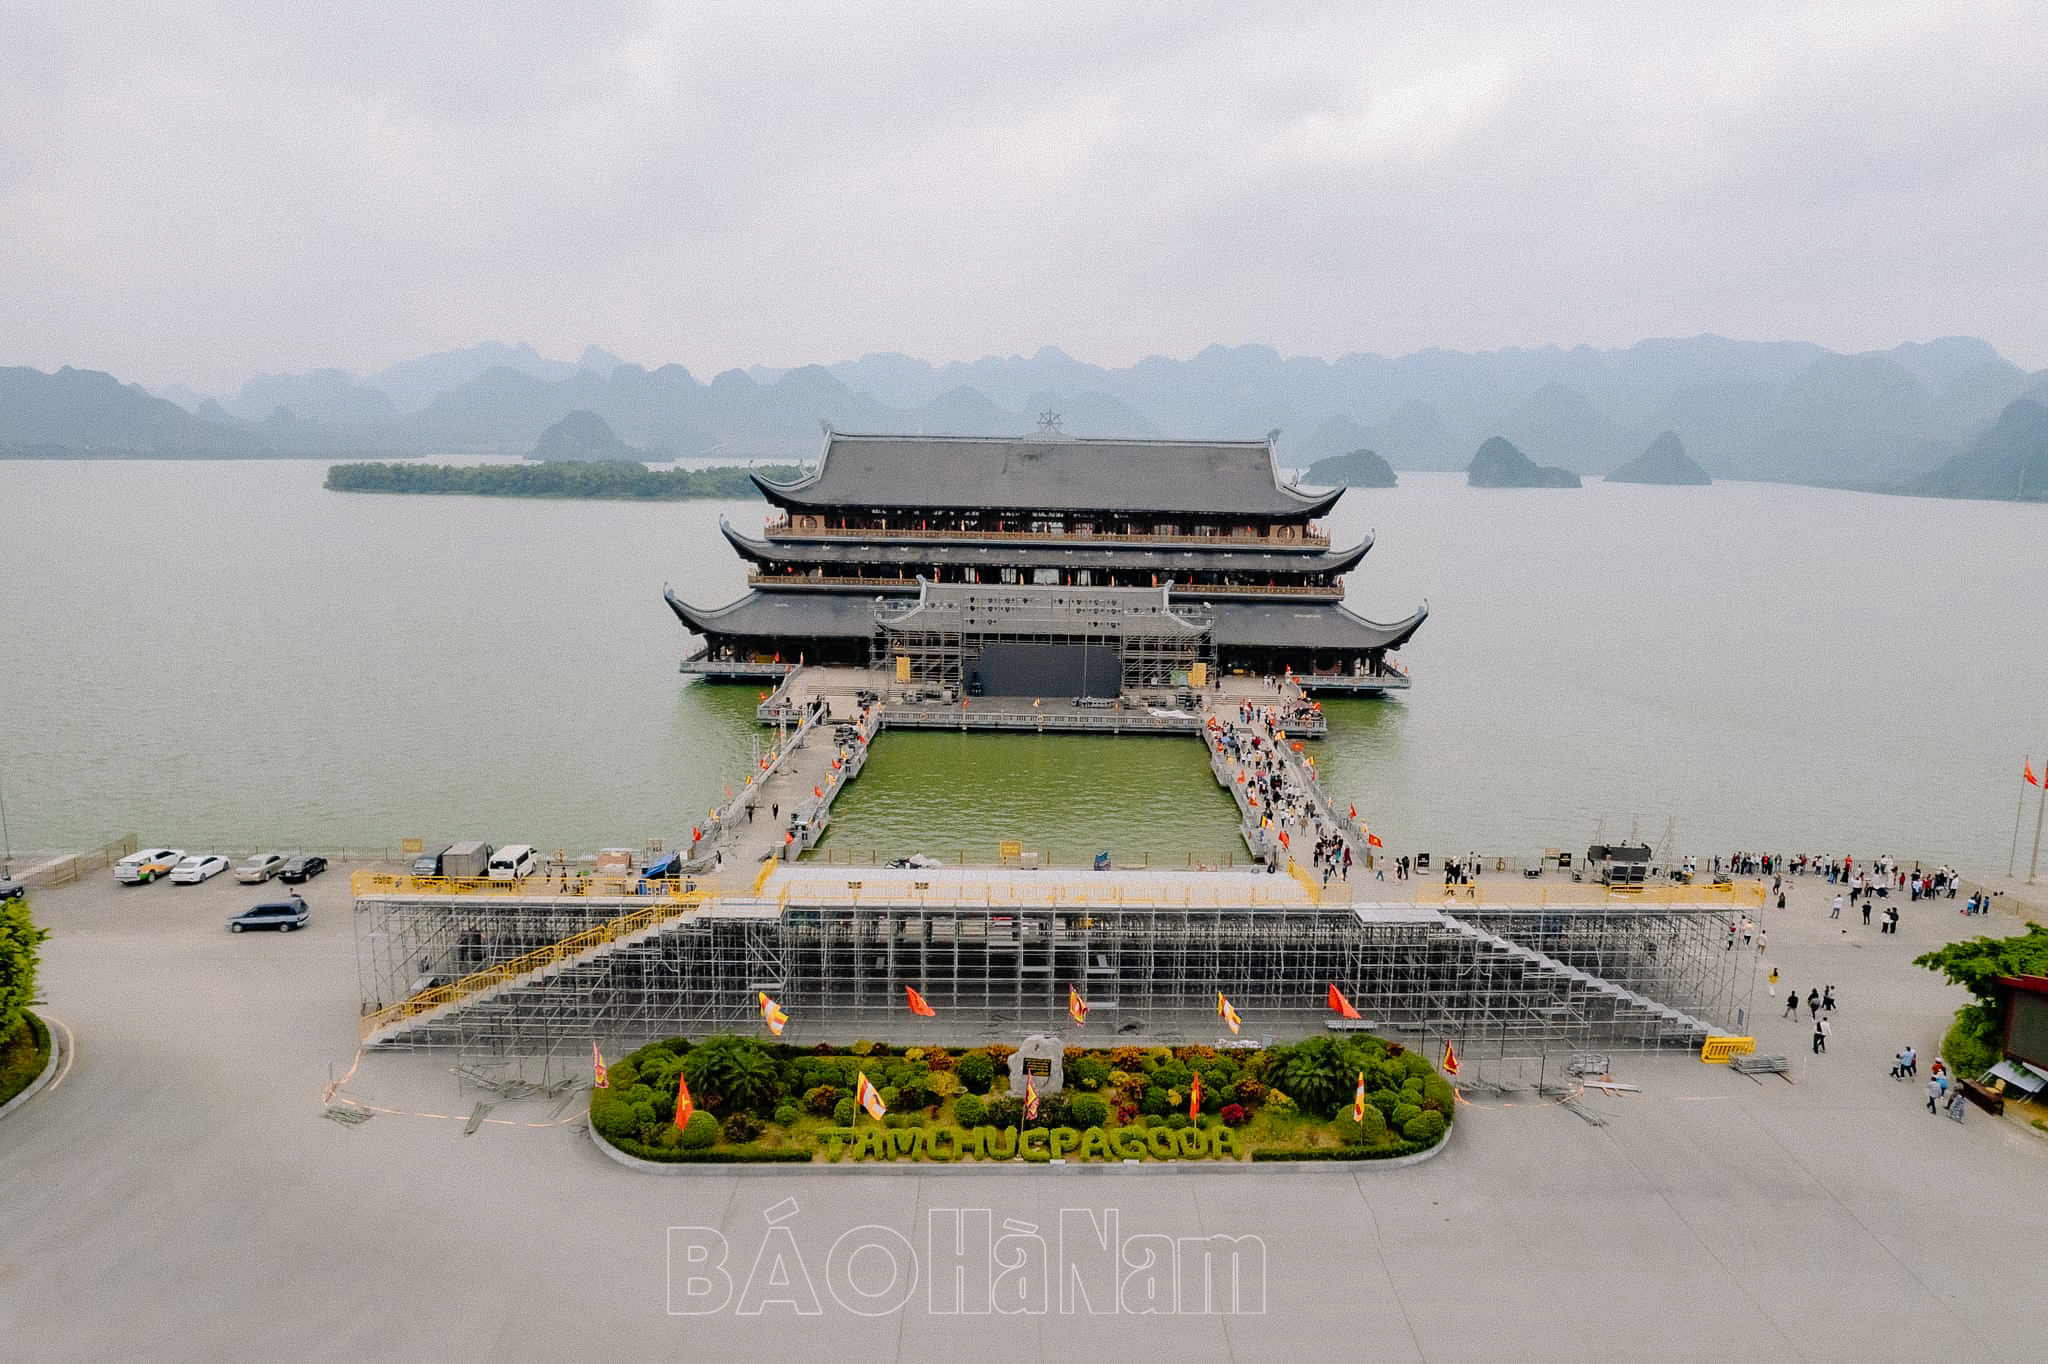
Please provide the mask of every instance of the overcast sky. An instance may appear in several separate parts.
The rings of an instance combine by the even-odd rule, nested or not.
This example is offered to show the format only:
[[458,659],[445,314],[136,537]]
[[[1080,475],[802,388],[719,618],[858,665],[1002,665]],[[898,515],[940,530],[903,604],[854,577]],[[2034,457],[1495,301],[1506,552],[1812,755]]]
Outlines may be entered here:
[[1253,340],[1304,355],[1630,341],[1706,331],[1861,349],[1955,333],[1982,335],[2029,369],[2048,361],[2048,6],[2040,3],[1670,5],[977,5],[147,4],[20,0],[0,8],[0,364],[81,364],[142,381],[230,386],[255,369],[377,368],[397,358],[498,337],[571,358],[589,341],[645,364],[679,361],[704,376],[731,366],[831,361],[878,349],[945,359],[1057,346],[1103,364]]

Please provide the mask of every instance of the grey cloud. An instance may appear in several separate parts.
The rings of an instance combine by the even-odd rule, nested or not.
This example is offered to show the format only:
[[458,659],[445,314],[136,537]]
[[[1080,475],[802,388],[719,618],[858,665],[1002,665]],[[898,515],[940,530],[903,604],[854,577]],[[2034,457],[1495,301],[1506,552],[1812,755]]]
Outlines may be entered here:
[[2027,366],[2048,364],[2038,193],[2048,161],[2048,12],[2030,4],[1392,7],[1329,6],[116,6],[82,2],[10,8],[0,30],[0,361],[108,367],[128,377],[230,387],[251,371],[380,364],[487,336],[524,337],[559,355],[595,339],[634,359],[715,370],[895,349],[945,358],[1053,344],[1106,363],[1251,339],[1303,354],[1630,340],[1653,334],[1799,335],[1847,350],[1951,332],[1983,334]]

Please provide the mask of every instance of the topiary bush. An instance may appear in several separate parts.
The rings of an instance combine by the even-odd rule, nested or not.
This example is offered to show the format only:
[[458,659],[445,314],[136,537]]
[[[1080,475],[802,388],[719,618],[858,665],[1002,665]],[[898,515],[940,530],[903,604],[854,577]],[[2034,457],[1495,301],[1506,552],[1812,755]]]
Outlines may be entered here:
[[788,1127],[802,1120],[805,1110],[795,1102],[785,1101],[777,1106],[773,1114],[773,1120],[777,1125]]
[[1244,1108],[1238,1103],[1227,1104],[1221,1109],[1220,1117],[1225,1126],[1236,1127],[1241,1126],[1248,1120],[1248,1116]]
[[1083,1128],[1106,1125],[1109,1117],[1109,1107],[1105,1100],[1093,1094],[1083,1094],[1073,1098],[1068,1107],[1069,1115],[1073,1125]]
[[762,1128],[761,1123],[751,1115],[743,1112],[733,1114],[727,1117],[720,1126],[721,1135],[728,1143],[743,1144],[752,1141],[760,1135]]
[[1396,1106],[1389,1120],[1393,1127],[1404,1130],[1409,1122],[1421,1114],[1423,1110],[1416,1104],[1404,1102]]
[[1432,1110],[1421,1112],[1403,1125],[1402,1132],[1409,1140],[1427,1145],[1432,1144],[1441,1138],[1447,1129],[1448,1123],[1441,1112]]
[[829,1084],[819,1084],[804,1093],[804,1104],[811,1112],[821,1115],[825,1115],[833,1113],[842,1096],[840,1091],[836,1086]]
[[986,1115],[986,1106],[982,1099],[972,1094],[963,1094],[954,1100],[953,1107],[955,1119],[962,1127],[971,1128],[984,1124]]
[[838,1100],[833,1109],[832,1116],[834,1124],[843,1127],[852,1125],[856,1109],[855,1100],[849,1096]]
[[[720,1134],[720,1127],[717,1119],[707,1111],[699,1110],[692,1114],[677,1144],[681,1149],[692,1151],[705,1149],[715,1144]],[[672,1124],[668,1129],[674,1131]]]
[[986,1051],[977,1050],[968,1052],[961,1056],[955,1066],[955,1073],[968,1092],[975,1094],[985,1094],[993,1083],[996,1075],[996,1064]]

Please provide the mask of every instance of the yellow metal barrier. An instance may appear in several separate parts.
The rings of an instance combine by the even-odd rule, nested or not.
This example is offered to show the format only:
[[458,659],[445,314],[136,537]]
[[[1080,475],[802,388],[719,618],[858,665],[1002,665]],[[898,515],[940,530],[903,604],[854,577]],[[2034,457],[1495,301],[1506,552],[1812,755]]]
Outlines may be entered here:
[[361,1018],[358,1033],[366,1039],[389,1024],[477,995],[484,991],[675,918],[708,904],[711,897],[701,892],[693,896],[661,900],[541,948],[470,974],[449,984],[430,989]]
[[[1761,882],[1730,885],[1674,885],[1637,888],[1607,886],[1597,883],[1574,883],[1515,880],[1503,875],[1452,886],[1420,878],[1411,897],[1417,905],[1475,904],[1508,907],[1670,906],[1762,909],[1768,896]],[[1379,883],[1354,882],[1355,899],[1384,902],[1411,899],[1410,893],[1388,894]]]
[[401,895],[491,895],[548,898],[587,896],[649,897],[676,900],[702,896],[706,878],[662,878],[645,882],[638,874],[597,874],[586,871],[551,875],[538,874],[517,880],[432,877],[372,870],[357,870],[351,874],[351,892],[354,897]]
[[1733,1056],[1753,1054],[1756,1049],[1755,1039],[1751,1037],[1710,1037],[1703,1043],[1700,1058],[1703,1063],[1714,1064],[1727,1064]]

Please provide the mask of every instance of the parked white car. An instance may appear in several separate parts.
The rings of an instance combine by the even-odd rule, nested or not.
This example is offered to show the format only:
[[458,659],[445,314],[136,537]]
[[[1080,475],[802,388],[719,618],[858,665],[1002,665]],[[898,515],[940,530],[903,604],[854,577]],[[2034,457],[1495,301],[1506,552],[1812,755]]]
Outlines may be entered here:
[[255,854],[234,870],[237,881],[246,884],[257,884],[265,882],[278,874],[287,860],[283,854],[273,853]]
[[124,884],[145,884],[168,874],[186,855],[183,850],[165,848],[141,849],[115,864],[113,871],[116,880]]
[[229,869],[228,859],[218,855],[190,855],[181,860],[170,873],[169,879],[175,884],[197,884]]

